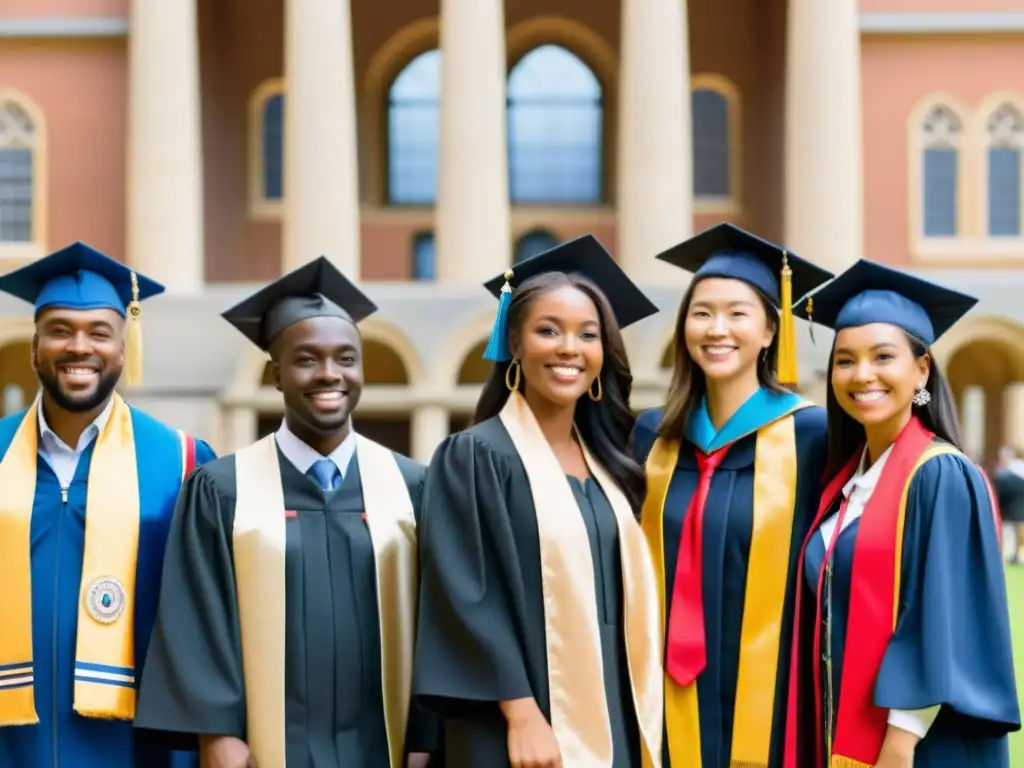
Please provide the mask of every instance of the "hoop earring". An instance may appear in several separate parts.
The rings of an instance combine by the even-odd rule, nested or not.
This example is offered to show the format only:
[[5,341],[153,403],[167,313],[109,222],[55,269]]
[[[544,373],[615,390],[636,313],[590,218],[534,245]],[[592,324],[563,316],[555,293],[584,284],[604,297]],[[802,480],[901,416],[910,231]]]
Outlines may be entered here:
[[595,396],[593,383],[588,390],[588,395],[593,402],[600,402],[603,397],[603,390],[601,382],[600,375],[595,378],[595,382],[597,386],[597,391]]
[[914,406],[921,407],[926,407],[931,401],[931,396],[927,389],[922,387],[915,391],[911,401]]
[[[521,366],[518,360],[513,359],[512,361],[506,370],[505,379],[506,386],[511,393],[519,389],[521,376]],[[510,381],[509,375],[514,367],[515,373],[514,381]]]

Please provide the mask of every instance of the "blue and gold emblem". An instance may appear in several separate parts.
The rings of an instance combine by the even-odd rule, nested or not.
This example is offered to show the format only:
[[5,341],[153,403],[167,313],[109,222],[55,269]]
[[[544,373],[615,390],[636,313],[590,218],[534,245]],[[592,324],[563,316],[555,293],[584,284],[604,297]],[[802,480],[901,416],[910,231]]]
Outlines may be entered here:
[[123,613],[126,603],[126,592],[122,583],[116,578],[112,576],[102,576],[93,580],[86,591],[85,600],[87,610],[92,618],[96,621],[103,624],[111,624],[117,621]]

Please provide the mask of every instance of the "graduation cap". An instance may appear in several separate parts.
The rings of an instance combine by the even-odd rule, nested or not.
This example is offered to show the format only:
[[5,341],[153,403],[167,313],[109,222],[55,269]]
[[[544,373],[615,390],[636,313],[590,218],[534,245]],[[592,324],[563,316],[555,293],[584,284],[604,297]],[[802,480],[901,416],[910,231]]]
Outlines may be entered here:
[[798,299],[833,277],[831,273],[779,246],[727,222],[723,222],[659,254],[656,258],[694,274],[694,281],[709,277],[733,278],[744,282],[758,290],[780,313],[779,330],[779,363],[778,380],[785,384],[798,384],[797,354],[792,309],[794,293]]
[[488,280],[484,285],[499,301],[498,312],[490,340],[484,354],[485,359],[501,363],[511,359],[507,329],[507,312],[513,289],[528,279],[544,273],[557,272],[581,274],[598,286],[608,299],[620,327],[624,328],[657,312],[657,308],[628,277],[611,255],[593,235],[587,234],[525,259],[503,273]]
[[82,242],[78,241],[51,254],[0,277],[0,290],[33,304],[36,319],[44,309],[57,308],[84,311],[100,309],[111,309],[127,320],[126,339],[125,382],[130,385],[141,384],[142,360],[141,312],[140,302],[163,292],[165,287]]
[[831,282],[802,301],[795,311],[797,315],[835,330],[875,323],[885,323],[897,326],[916,336],[930,346],[976,304],[978,299],[866,259],[861,259]]
[[325,257],[321,256],[278,279],[223,313],[222,317],[262,350],[268,352],[272,339],[287,327],[304,320],[320,317],[338,317],[356,324],[376,312],[378,307]]

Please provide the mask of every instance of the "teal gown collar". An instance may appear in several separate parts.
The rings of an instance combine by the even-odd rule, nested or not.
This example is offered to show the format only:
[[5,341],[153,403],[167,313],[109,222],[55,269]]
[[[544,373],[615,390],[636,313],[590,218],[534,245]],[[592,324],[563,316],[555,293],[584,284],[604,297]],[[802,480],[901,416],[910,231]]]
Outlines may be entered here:
[[706,397],[702,398],[699,405],[689,418],[686,430],[686,438],[704,453],[708,454],[738,440],[787,415],[804,402],[801,396],[786,392],[779,393],[760,387],[733,415],[717,433],[707,412]]

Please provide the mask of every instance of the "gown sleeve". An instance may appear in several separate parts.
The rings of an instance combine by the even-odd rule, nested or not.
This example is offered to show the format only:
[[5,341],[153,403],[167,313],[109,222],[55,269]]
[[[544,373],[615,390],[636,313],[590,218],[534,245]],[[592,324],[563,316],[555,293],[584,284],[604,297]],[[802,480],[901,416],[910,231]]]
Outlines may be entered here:
[[630,443],[634,457],[639,464],[644,464],[658,436],[658,428],[662,415],[660,410],[649,410],[640,414],[636,421]]
[[231,542],[234,512],[233,499],[226,498],[206,466],[189,475],[179,497],[167,545],[159,606],[143,676],[135,722],[138,727],[163,732],[178,749],[195,748],[195,739],[176,737],[171,734],[245,736],[246,713],[240,636]]
[[413,688],[423,705],[444,716],[459,717],[480,713],[482,705],[533,696],[512,606],[522,604],[523,590],[507,501],[509,474],[507,460],[473,435],[465,432],[447,438],[439,447],[427,471],[422,501],[421,548],[421,585],[418,639]]
[[914,478],[908,498],[899,620],[881,665],[875,688],[875,705],[887,709],[918,710],[941,704],[945,716],[964,718],[972,728],[995,738],[1020,727],[1020,715],[1015,683],[1005,579],[992,504],[985,480],[978,469],[961,455],[943,455],[930,459]]

